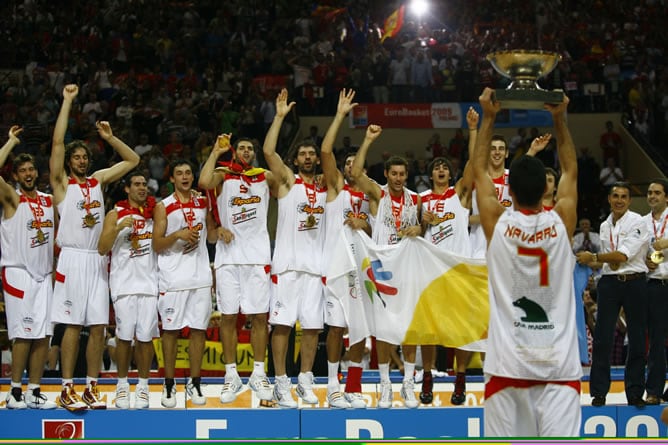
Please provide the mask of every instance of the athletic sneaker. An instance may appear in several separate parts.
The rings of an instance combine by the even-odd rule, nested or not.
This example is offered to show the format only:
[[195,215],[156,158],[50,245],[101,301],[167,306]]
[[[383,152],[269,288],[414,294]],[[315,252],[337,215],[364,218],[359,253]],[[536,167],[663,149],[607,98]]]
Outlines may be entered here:
[[319,402],[318,398],[314,393],[312,388],[313,386],[314,377],[312,372],[308,372],[306,373],[300,373],[298,377],[298,384],[296,390],[297,395],[307,404],[318,404]]
[[27,409],[27,405],[25,401],[20,387],[11,388],[11,390],[7,393],[6,400],[6,407],[9,409]]
[[380,382],[380,394],[378,402],[378,408],[391,408],[393,400],[393,395],[392,386],[391,382],[387,381],[388,382]]
[[82,400],[87,404],[90,409],[98,410],[99,409],[106,409],[106,402],[100,398],[99,390],[96,382],[92,381],[89,388],[86,388],[82,396]]
[[344,395],[341,391],[335,391],[329,392],[328,390],[327,399],[328,405],[332,408],[345,409],[351,407]]
[[176,386],[174,385],[168,393],[167,389],[167,385],[163,385],[163,389],[161,399],[161,405],[166,408],[175,408],[177,403],[176,398]]
[[272,400],[272,390],[268,378],[264,375],[260,375],[252,373],[248,381],[248,385],[250,388],[257,396],[261,400],[268,401]]
[[191,401],[194,404],[198,405],[202,405],[206,404],[206,397],[202,393],[201,388],[199,383],[193,383],[191,378],[186,385],[186,392],[187,396]]
[[361,409],[367,408],[367,405],[362,393],[356,392],[353,393],[345,392],[344,395],[345,398],[352,408]]
[[57,408],[57,404],[55,402],[48,400],[46,396],[43,393],[42,395],[39,387],[27,391],[25,395],[25,401],[28,408],[35,409],[48,410]]
[[64,386],[59,397],[58,397],[56,401],[58,405],[68,410],[73,412],[85,410],[88,406],[75,391],[73,384],[69,383]]
[[415,396],[414,383],[411,377],[411,379],[403,381],[400,393],[401,397],[403,398],[405,407],[410,408],[415,408],[418,406],[418,402]]
[[114,403],[115,403],[116,408],[123,409],[128,409],[130,405],[130,401],[129,392],[130,388],[128,383],[119,384],[119,383],[116,388],[115,399]]
[[454,387],[454,391],[451,397],[451,403],[454,405],[462,405],[466,400],[466,392],[465,394],[466,387],[465,374],[461,373],[458,373],[455,382]]
[[292,386],[290,379],[286,377],[282,378],[276,378],[273,393],[273,397],[276,401],[279,407],[284,408],[297,408],[297,403],[294,399],[291,392]]
[[220,398],[221,403],[230,403],[237,399],[237,394],[243,390],[243,384],[241,379],[237,374],[233,377],[228,377],[226,376],[224,385],[223,385],[221,393]]
[[135,409],[145,409],[149,408],[149,389],[147,386],[143,386],[137,385],[135,393]]
[[431,372],[424,372],[422,383],[421,390],[419,397],[421,402],[424,404],[431,404],[433,401],[433,377]]

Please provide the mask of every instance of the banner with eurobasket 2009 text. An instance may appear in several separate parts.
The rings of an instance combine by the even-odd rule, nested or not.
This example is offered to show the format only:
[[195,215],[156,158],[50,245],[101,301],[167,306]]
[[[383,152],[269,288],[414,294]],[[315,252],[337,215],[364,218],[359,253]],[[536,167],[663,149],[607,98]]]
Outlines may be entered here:
[[436,247],[422,238],[407,238],[394,245],[376,245],[363,231],[354,231],[344,226],[339,233],[340,239],[333,250],[326,281],[327,292],[340,300],[348,323],[350,343],[354,344],[371,335],[393,344],[437,344],[453,347],[461,347],[486,338],[489,315],[489,307],[487,283],[487,271],[484,261],[459,256]]
[[[480,104],[473,102],[463,102],[461,103],[421,103],[399,104],[379,104],[363,103],[356,106],[349,114],[349,124],[351,128],[365,128],[371,124],[379,125],[384,128],[423,129],[453,129],[466,127],[466,113],[471,106],[482,115]],[[550,113],[544,110],[511,110],[505,109],[498,113],[495,123],[495,127],[511,128],[526,127],[553,127],[552,120]]]

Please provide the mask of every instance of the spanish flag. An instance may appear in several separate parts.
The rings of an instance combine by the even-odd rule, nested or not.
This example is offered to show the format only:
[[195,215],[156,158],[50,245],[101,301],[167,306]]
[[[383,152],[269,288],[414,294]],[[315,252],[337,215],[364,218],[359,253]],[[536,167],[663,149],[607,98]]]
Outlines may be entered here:
[[364,232],[343,227],[330,259],[326,273],[326,294],[338,298],[342,305],[349,328],[350,343],[354,344],[370,335],[394,344],[438,344],[450,347],[465,346],[486,339],[489,314],[489,306],[487,282],[487,269],[484,261],[459,256],[439,249],[422,238],[408,238],[395,245],[385,246],[376,245]]
[[396,10],[385,20],[383,30],[383,34],[381,40],[381,44],[387,38],[391,38],[395,36],[399,33],[402,28],[405,10],[405,6],[403,5]]

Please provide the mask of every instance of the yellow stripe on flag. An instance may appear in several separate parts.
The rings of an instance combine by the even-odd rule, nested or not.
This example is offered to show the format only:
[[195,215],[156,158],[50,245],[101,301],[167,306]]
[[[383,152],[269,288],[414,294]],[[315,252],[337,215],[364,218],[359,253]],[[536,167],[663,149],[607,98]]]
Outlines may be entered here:
[[460,263],[432,281],[422,292],[415,308],[412,320],[407,330],[404,343],[417,345],[424,344],[436,344],[451,347],[459,347],[487,337],[487,328],[489,316],[489,307],[487,283],[487,267],[483,265],[472,265]]

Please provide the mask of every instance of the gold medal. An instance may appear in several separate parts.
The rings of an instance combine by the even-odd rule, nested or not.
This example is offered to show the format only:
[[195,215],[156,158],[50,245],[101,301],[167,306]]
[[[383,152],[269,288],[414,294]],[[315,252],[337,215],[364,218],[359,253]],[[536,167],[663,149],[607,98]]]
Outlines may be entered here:
[[609,263],[609,266],[612,271],[615,271],[619,269],[620,268],[620,264],[618,263]]
[[40,229],[38,229],[36,235],[38,242],[42,243],[45,242],[46,238],[44,232]]
[[141,247],[140,246],[139,240],[137,235],[132,235],[131,238],[131,243],[132,249],[137,250]]
[[306,227],[311,228],[315,226],[316,224],[316,219],[311,213],[307,218],[305,223]]
[[653,251],[650,256],[650,260],[655,264],[659,264],[663,262],[664,260],[664,255],[662,251],[656,250],[658,251]]
[[93,214],[89,213],[84,217],[84,223],[87,227],[91,228],[92,227],[96,224],[96,220]]

